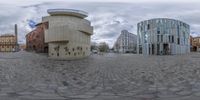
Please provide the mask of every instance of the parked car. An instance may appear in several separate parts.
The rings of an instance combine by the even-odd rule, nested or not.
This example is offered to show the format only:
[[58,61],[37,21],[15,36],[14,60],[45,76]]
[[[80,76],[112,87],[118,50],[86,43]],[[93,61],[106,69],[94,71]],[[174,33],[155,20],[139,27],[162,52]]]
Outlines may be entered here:
[[98,54],[98,51],[96,50],[92,50],[93,55],[94,54]]

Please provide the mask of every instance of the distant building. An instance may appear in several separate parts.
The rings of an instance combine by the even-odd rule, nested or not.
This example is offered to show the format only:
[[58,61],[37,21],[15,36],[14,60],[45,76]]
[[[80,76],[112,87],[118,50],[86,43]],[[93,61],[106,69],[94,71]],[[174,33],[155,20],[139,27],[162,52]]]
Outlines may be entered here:
[[18,51],[18,47],[17,36],[17,25],[15,25],[15,34],[6,34],[0,35],[0,52],[14,52]]
[[157,19],[152,19],[143,21],[137,24],[138,32],[138,45],[137,49],[138,53],[148,55],[160,55],[179,54],[185,54],[190,52],[190,34],[189,36],[190,30],[190,26],[184,22],[172,19],[162,18],[155,18]]
[[3,52],[15,52],[16,50],[16,39],[15,35],[9,34],[3,34],[5,35],[1,35],[0,38],[0,51]]
[[88,15],[86,12],[78,10],[66,9],[51,9],[47,12],[51,15],[49,16],[43,17],[42,22],[43,23],[47,23],[47,27],[45,29],[45,43],[48,43],[49,49],[49,56],[50,58],[59,59],[64,59],[69,60],[74,59],[78,59],[89,56],[90,54],[90,37],[93,33],[93,28],[91,25],[90,21],[89,21],[85,19]]
[[193,46],[192,41],[193,43],[193,38],[190,34],[190,51],[193,51]]
[[48,51],[48,44],[44,42],[44,30],[46,23],[40,23],[36,25],[36,29],[35,29],[27,34],[26,37],[26,50],[29,51],[34,51],[40,53],[47,53]]
[[120,35],[117,39],[117,40],[114,45],[114,47],[113,47],[115,52],[122,53],[136,53],[137,41],[137,36],[134,34],[130,33],[126,30],[122,30]]
[[192,51],[196,51],[200,52],[200,37],[194,37],[193,36],[191,45],[192,47]]
[[26,50],[26,44],[19,44],[19,50],[23,51]]

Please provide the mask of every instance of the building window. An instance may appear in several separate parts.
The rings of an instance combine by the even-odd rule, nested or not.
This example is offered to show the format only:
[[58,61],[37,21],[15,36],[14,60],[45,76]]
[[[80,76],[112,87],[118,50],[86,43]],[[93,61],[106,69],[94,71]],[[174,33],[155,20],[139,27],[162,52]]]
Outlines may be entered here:
[[157,30],[157,34],[160,34],[160,28],[158,26]]
[[[54,47],[55,52],[56,51],[59,51],[59,48],[61,47],[58,46]],[[35,46],[33,46],[33,49],[35,49]]]
[[174,43],[174,36],[172,36],[172,43]]
[[177,44],[180,44],[180,40],[181,39],[177,38]]
[[157,35],[157,42],[159,42],[159,35]]
[[148,36],[146,32],[144,34],[144,42],[147,43],[147,38]]
[[161,42],[163,42],[163,35],[161,35]]
[[184,39],[183,43],[185,44],[186,36],[185,32],[183,32],[183,41]]
[[143,31],[143,30],[142,26],[140,30]]
[[160,31],[158,29],[157,34],[160,34]]
[[148,24],[147,27],[148,31],[150,28],[150,24]]
[[66,47],[64,48],[67,53],[69,51],[68,47]]

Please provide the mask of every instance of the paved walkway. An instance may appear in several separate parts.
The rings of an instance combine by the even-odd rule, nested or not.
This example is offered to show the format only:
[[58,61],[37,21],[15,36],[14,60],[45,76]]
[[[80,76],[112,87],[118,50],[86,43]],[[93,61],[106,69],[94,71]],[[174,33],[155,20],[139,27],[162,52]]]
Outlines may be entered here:
[[68,61],[58,61],[50,59],[49,60],[45,54],[38,54],[25,52],[21,52],[13,53],[0,53],[0,100],[80,100],[125,100],[199,100],[200,96],[200,54],[196,53],[192,53],[187,55],[161,56],[146,56],[130,54],[131,55],[123,54],[115,54],[93,55],[87,58],[82,60]]

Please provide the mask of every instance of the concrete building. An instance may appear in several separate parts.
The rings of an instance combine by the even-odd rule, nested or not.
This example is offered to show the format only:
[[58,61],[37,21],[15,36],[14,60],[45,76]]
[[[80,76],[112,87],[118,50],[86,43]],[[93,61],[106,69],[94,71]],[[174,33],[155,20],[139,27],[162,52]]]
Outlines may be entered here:
[[191,45],[192,49],[192,51],[196,52],[196,51],[200,52],[200,37],[192,37],[191,41],[192,41]]
[[190,26],[184,22],[172,19],[164,18],[155,18],[157,19],[152,19],[143,21],[138,23],[137,26],[138,39],[137,40],[138,43],[137,48],[137,52],[141,54],[152,55],[159,55],[178,54],[182,54],[189,53],[190,51],[190,34],[189,36],[190,30]]
[[0,52],[14,52],[18,51],[18,47],[17,36],[18,32],[17,34],[17,26],[15,23],[15,34],[4,34],[0,36]]
[[117,39],[115,43],[113,49],[114,47],[114,52],[123,53],[128,53],[133,52],[131,53],[136,53],[137,41],[137,36],[134,34],[130,33],[126,30],[122,30],[120,35]]
[[40,23],[36,25],[36,29],[35,29],[27,34],[26,37],[26,50],[29,51],[34,51],[38,53],[47,53],[48,51],[48,45],[49,44],[45,43],[44,38],[44,30],[46,26],[47,23]]
[[93,33],[93,28],[88,20],[84,19],[89,15],[86,12],[78,10],[66,9],[49,9],[48,12],[51,15],[49,16],[43,17],[42,20],[43,23],[47,23],[47,25],[45,29],[45,43],[48,43],[49,49],[49,56],[50,58],[65,59],[77,59],[89,56],[90,54],[90,37]]

